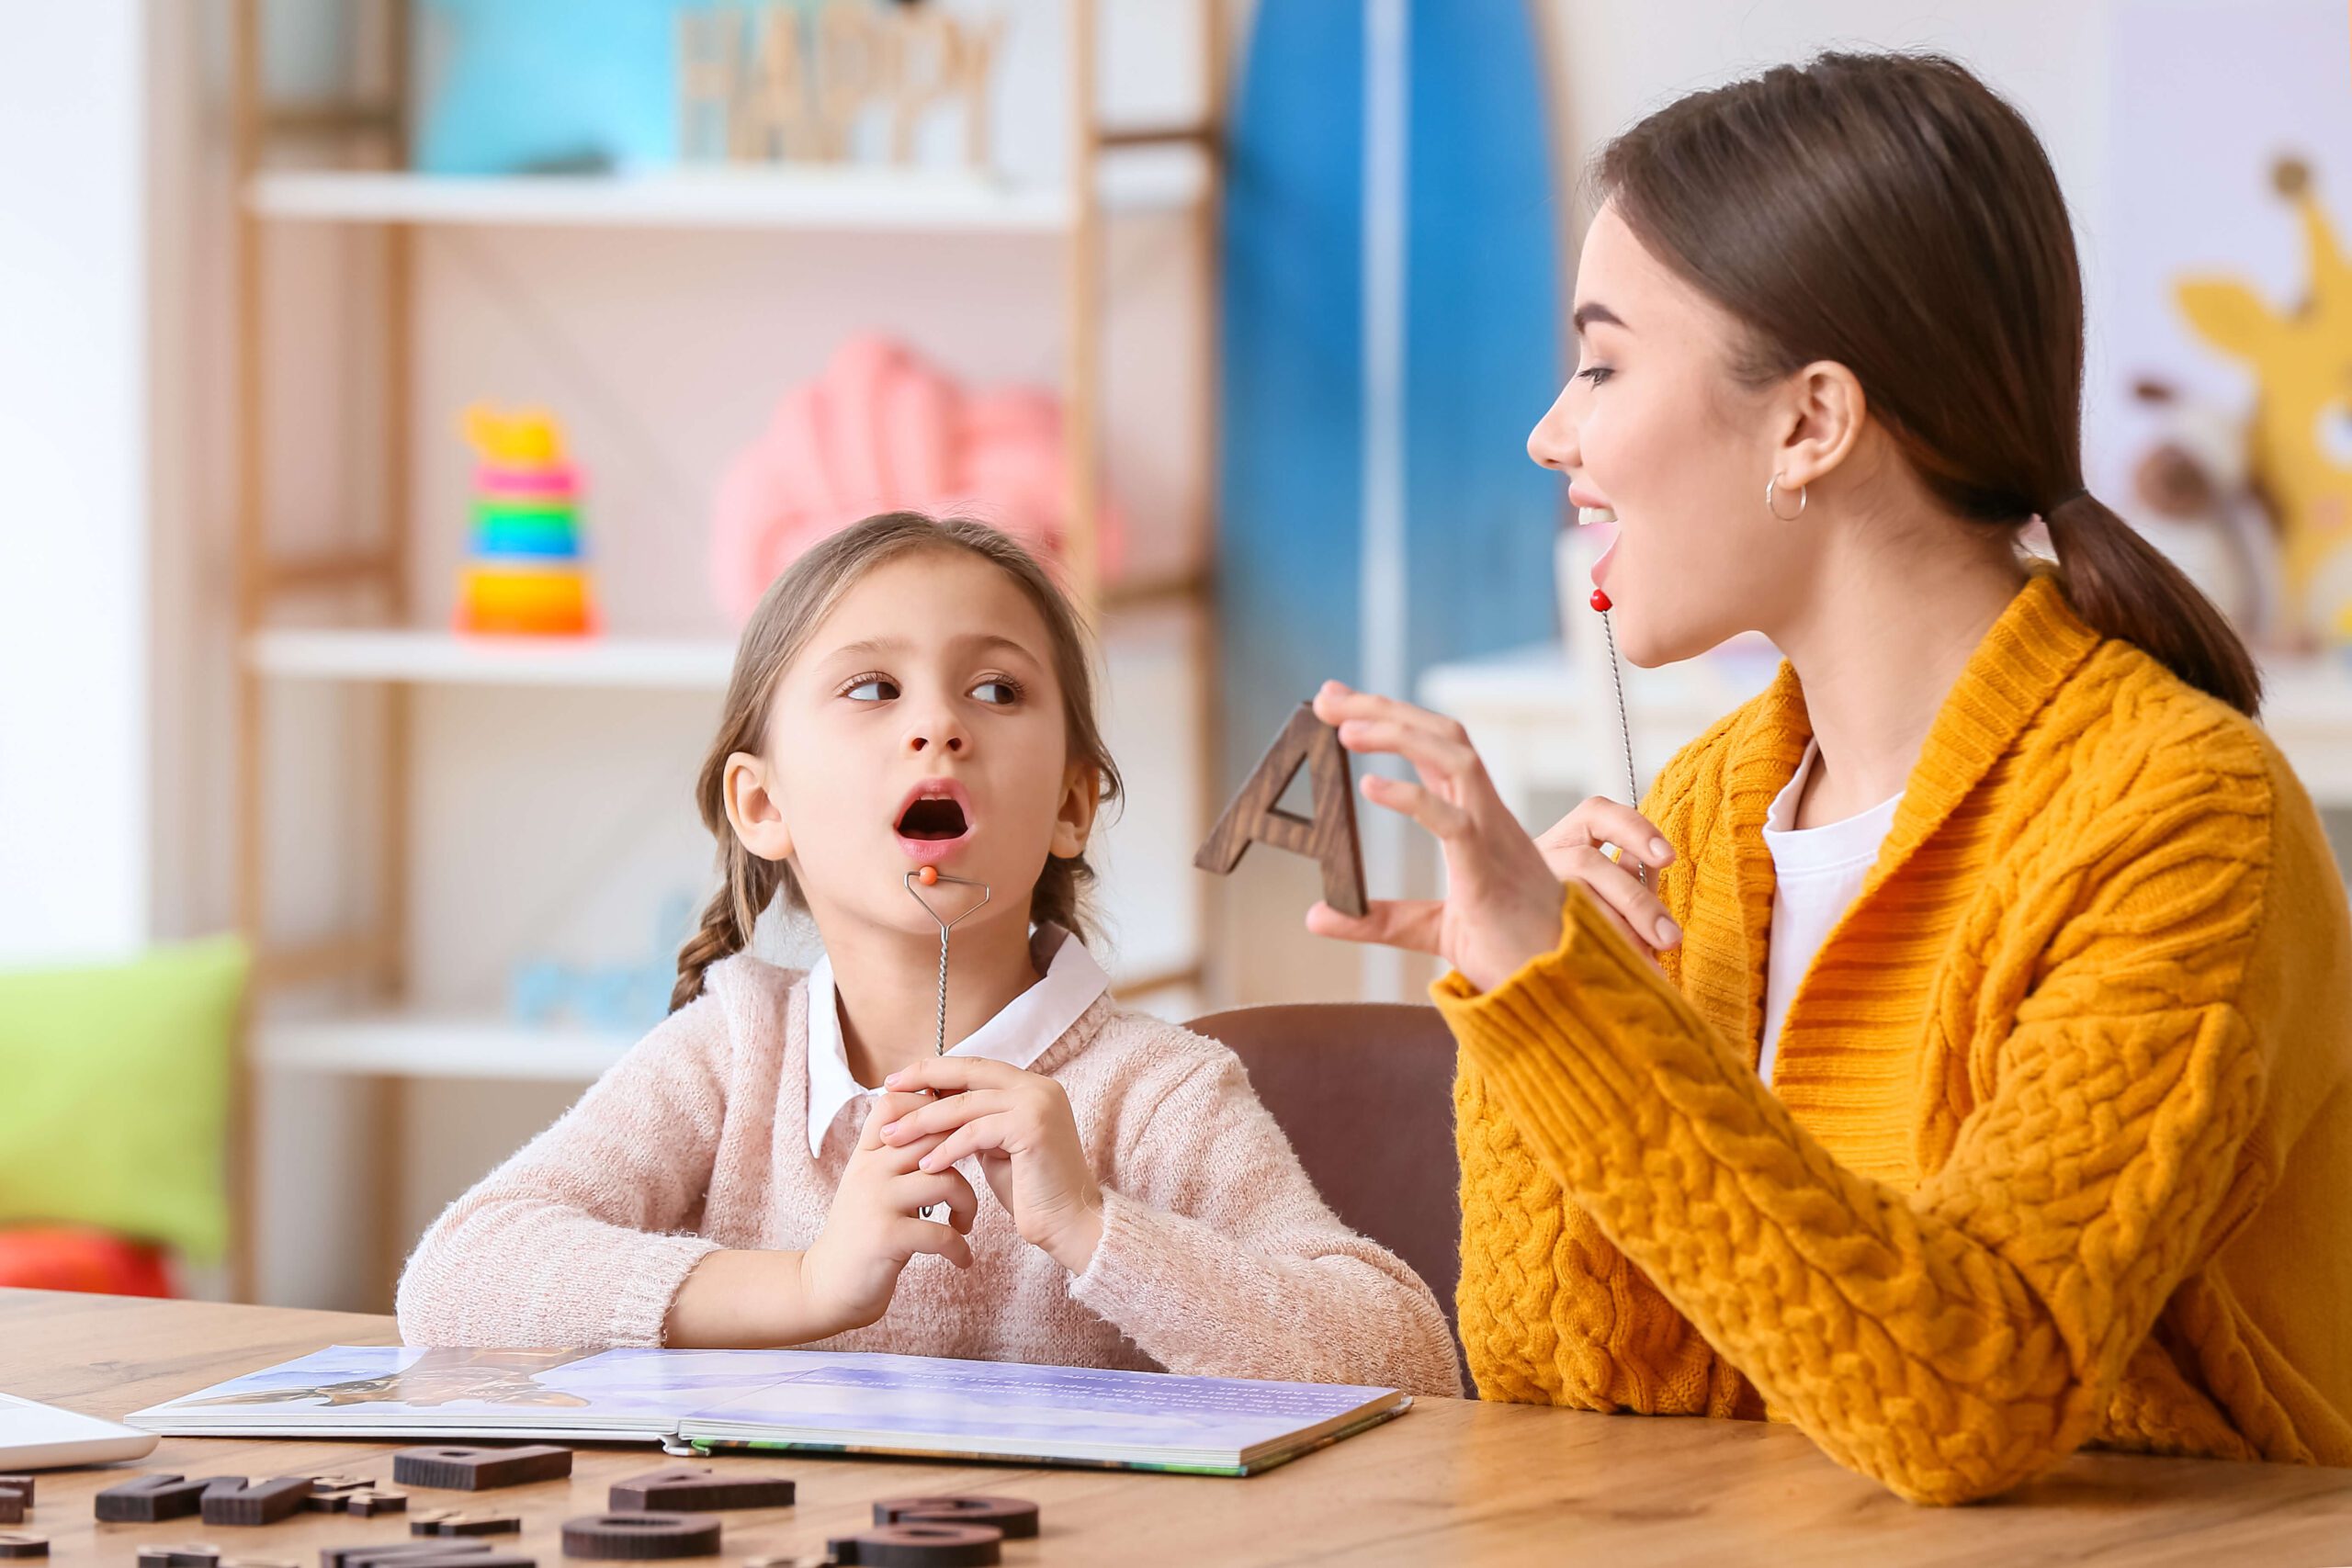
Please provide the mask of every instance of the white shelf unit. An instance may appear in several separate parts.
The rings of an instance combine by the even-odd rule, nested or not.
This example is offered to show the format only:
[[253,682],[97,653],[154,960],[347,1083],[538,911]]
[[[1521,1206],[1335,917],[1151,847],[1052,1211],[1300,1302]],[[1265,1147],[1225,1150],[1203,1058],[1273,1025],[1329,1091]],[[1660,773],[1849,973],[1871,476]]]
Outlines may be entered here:
[[[245,186],[247,209],[259,218],[294,221],[461,225],[740,229],[1052,235],[1069,232],[1078,222],[1077,205],[1068,188],[1012,183],[981,175],[881,168],[846,167],[628,175],[448,176],[392,171],[278,170],[258,174]],[[1164,148],[1104,169],[1099,193],[1102,209],[1114,214],[1179,210],[1202,199],[1211,186],[1204,158]]]
[[322,1017],[273,1018],[256,1023],[249,1047],[254,1065],[265,1069],[332,1075],[568,1083],[585,1083],[603,1074],[635,1043],[635,1036],[571,1027],[523,1025],[494,1018],[394,1011]]
[[[1105,127],[1097,116],[1097,0],[1067,0],[1071,163],[1057,185],[890,168],[726,169],[639,175],[448,177],[379,167],[277,167],[264,159],[275,130],[296,130],[315,146],[319,105],[279,118],[264,99],[260,0],[232,0],[238,341],[238,911],[259,958],[257,987],[293,990],[323,981],[365,981],[379,995],[361,1010],[303,1011],[318,998],[258,996],[238,1076],[231,1292],[250,1300],[254,1279],[252,1069],[368,1077],[380,1084],[379,1146],[398,1149],[404,1115],[400,1083],[426,1077],[578,1082],[597,1077],[631,1042],[591,1031],[419,1010],[401,997],[408,913],[399,868],[411,852],[402,786],[394,784],[379,837],[386,876],[373,929],[298,949],[272,943],[265,906],[263,691],[270,682],[338,682],[382,686],[389,767],[398,782],[412,764],[411,696],[423,686],[525,686],[710,694],[724,690],[733,654],[731,642],[607,636],[578,642],[471,637],[405,625],[410,478],[396,459],[386,479],[390,536],[378,547],[324,557],[292,557],[270,547],[266,489],[262,324],[271,304],[262,260],[264,230],[280,223],[347,225],[379,234],[384,256],[384,450],[411,449],[413,234],[430,226],[971,236],[1038,236],[1062,247],[1069,262],[1065,378],[1071,547],[1064,563],[1084,605],[1104,611],[1176,599],[1193,607],[1197,667],[1209,669],[1206,573],[1137,584],[1102,583],[1097,548],[1102,285],[1097,274],[1104,218],[1125,213],[1174,213],[1192,220],[1209,255],[1220,214],[1223,6],[1199,4],[1208,102],[1197,124]],[[373,591],[388,626],[276,625],[278,603],[357,587]],[[395,164],[406,135],[399,112],[359,105],[328,114],[338,133],[375,138]],[[1131,994],[1197,983],[1198,953],[1191,969],[1121,977]],[[393,105],[401,103],[409,0],[393,0]],[[386,1299],[401,1249],[390,1232],[376,1238]],[[397,1186],[396,1155],[376,1170],[379,1196]]]
[[[1589,793],[1622,793],[1624,786],[1617,717],[1605,683],[1606,667],[1591,650],[1551,642],[1428,669],[1419,683],[1418,700],[1464,723],[1502,799],[1531,830],[1546,825],[1541,812]],[[2352,811],[2352,669],[2335,657],[2294,657],[2266,662],[2263,726],[2318,807]],[[1663,669],[1634,671],[1627,680],[1628,721],[1636,755],[1651,769],[1770,682],[1779,667],[1778,655],[1722,651]]]
[[421,684],[541,685],[605,689],[723,692],[729,680],[734,649],[728,641],[612,637],[580,639],[485,637],[413,629],[271,628],[254,634],[246,644],[247,663],[259,673],[276,678]]

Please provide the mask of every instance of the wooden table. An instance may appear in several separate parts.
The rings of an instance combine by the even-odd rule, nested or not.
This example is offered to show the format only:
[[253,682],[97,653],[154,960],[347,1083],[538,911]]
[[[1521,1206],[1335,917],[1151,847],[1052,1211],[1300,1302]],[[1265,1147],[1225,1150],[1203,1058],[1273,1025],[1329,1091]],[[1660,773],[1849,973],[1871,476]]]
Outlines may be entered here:
[[[717,1466],[790,1472],[799,1479],[798,1506],[726,1515],[726,1562],[763,1552],[820,1550],[825,1538],[869,1521],[872,1499],[912,1493],[985,1491],[1030,1497],[1044,1507],[1044,1538],[1005,1546],[1006,1564],[1159,1564],[1567,1562],[1737,1564],[1801,1560],[1808,1565],[2072,1562],[2312,1564],[2352,1562],[2352,1472],[2087,1455],[2001,1503],[1946,1510],[1915,1507],[1828,1462],[1795,1430],[1759,1424],[1619,1417],[1476,1402],[1425,1400],[1403,1418],[1254,1479],[1239,1480],[774,1456],[711,1461]],[[0,1390],[112,1417],[333,1343],[395,1343],[388,1317],[0,1290]],[[44,1474],[27,1529],[50,1537],[54,1563],[129,1565],[140,1545],[207,1539],[239,1555],[311,1566],[322,1544],[406,1538],[404,1521],[306,1515],[262,1529],[209,1529],[190,1518],[153,1525],[95,1525],[91,1495],[122,1477],[120,1468]],[[390,1444],[168,1438],[137,1467],[198,1475],[348,1472],[389,1480]],[[560,1568],[560,1521],[603,1509],[609,1483],[667,1463],[652,1447],[584,1446],[571,1480],[496,1493],[496,1506],[525,1516],[521,1548]]]

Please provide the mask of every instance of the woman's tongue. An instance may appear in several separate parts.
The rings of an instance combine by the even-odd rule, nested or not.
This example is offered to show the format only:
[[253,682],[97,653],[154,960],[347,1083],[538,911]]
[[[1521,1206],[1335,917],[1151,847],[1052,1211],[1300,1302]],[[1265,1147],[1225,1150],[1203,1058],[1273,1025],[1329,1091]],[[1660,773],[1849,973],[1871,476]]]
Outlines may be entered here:
[[1589,572],[1595,587],[1604,587],[1603,580],[1609,562],[1620,541],[1619,525],[1611,514],[1602,513],[1603,519],[1581,524],[1600,547],[1600,552],[1594,560]]

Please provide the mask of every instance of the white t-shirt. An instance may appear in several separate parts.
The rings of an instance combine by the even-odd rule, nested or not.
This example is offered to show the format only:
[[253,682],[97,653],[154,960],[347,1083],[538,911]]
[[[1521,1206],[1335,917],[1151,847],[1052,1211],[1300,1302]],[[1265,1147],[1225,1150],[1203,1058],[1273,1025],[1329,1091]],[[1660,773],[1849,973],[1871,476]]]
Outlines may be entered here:
[[1819,752],[1811,742],[1789,784],[1774,797],[1762,833],[1775,867],[1776,886],[1770,937],[1758,1075],[1769,1086],[1784,1019],[1804,976],[1826,937],[1860,892],[1895,816],[1902,793],[1862,813],[1841,821],[1805,829],[1792,828],[1797,804]]

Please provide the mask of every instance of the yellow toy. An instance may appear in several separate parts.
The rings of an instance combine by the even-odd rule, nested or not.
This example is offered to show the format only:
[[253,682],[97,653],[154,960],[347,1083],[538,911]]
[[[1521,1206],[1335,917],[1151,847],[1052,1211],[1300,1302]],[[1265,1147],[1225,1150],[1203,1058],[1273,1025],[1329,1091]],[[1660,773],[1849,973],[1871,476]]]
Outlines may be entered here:
[[2274,168],[2274,188],[2299,209],[2310,267],[2308,295],[2298,309],[2274,310],[2245,284],[2235,279],[2195,278],[2178,284],[2177,299],[2199,338],[2250,367],[2258,384],[2252,425],[2250,477],[2274,514],[2282,539],[2287,592],[2302,627],[2352,639],[2352,272],[2318,203],[2307,164],[2284,158]]
[[480,403],[465,411],[465,436],[478,453],[469,558],[461,570],[456,621],[458,630],[481,634],[579,636],[596,629],[596,612],[578,528],[579,475],[565,455],[560,427],[547,411],[528,408],[510,414]]

